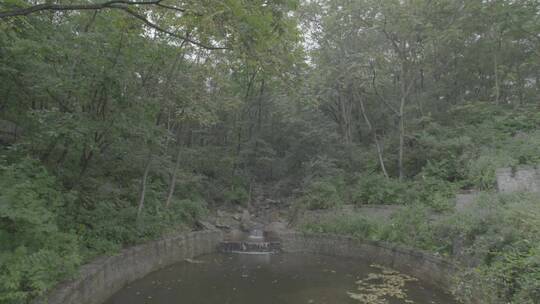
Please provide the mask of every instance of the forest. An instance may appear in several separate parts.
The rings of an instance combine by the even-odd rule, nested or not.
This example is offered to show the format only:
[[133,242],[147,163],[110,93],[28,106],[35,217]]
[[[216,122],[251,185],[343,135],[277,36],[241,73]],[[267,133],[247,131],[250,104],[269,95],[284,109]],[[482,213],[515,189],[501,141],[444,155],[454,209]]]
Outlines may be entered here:
[[[304,211],[338,209],[345,205],[397,205],[402,207],[386,222],[355,213],[337,220],[304,224],[296,229],[320,233],[327,232],[403,244],[466,263],[454,295],[469,304],[474,289],[483,291],[485,303],[540,304],[540,194],[496,192],[496,169],[540,165],[540,2],[533,0],[49,0],[0,0],[0,304],[26,304],[77,273],[79,267],[97,257],[176,232],[196,229],[199,221],[223,206],[252,207],[257,190],[278,201],[291,226]],[[468,191],[481,193],[474,207],[458,212],[455,207],[455,195]]]

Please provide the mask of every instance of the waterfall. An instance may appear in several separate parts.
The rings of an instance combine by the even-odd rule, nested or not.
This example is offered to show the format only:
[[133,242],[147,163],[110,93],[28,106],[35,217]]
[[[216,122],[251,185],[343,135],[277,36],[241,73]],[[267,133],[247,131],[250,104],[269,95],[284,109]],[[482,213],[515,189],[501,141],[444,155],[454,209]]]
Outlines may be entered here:
[[275,241],[270,241],[266,239],[264,232],[260,229],[252,229],[249,234],[244,240],[232,241],[227,241],[221,242],[220,247],[221,252],[229,253],[252,254],[268,254],[275,253],[280,251],[280,243]]

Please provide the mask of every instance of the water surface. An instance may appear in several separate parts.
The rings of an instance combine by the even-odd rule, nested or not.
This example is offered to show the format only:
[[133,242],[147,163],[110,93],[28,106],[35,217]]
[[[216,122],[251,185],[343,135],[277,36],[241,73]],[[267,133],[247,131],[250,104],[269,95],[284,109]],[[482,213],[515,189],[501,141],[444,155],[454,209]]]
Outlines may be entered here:
[[[144,278],[134,282],[111,297],[105,304],[255,304],[355,304],[362,303],[349,297],[348,292],[358,292],[356,281],[366,278],[369,273],[381,273],[380,269],[369,265],[360,260],[305,254],[287,254],[265,255],[212,254],[200,257],[195,261],[179,263],[150,274]],[[405,286],[408,301],[389,298],[387,303],[392,304],[414,303],[419,304],[455,304],[450,296],[419,282],[409,282]]]

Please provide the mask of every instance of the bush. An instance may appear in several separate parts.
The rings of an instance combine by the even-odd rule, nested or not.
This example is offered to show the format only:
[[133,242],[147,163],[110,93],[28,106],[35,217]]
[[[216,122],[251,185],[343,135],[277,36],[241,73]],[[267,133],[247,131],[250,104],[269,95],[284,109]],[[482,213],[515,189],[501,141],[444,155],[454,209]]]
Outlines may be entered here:
[[521,194],[487,194],[480,196],[475,205],[438,223],[434,227],[434,236],[440,243],[451,244],[457,240],[461,243],[457,252],[448,247],[451,253],[469,264],[473,263],[475,267],[472,271],[463,273],[458,279],[463,283],[458,285],[458,294],[466,299],[475,294],[480,293],[487,303],[538,303],[540,286],[540,252],[538,244],[540,244],[540,194]]
[[436,211],[450,211],[455,205],[455,195],[460,185],[459,183],[452,183],[448,181],[427,175],[415,182],[410,193],[411,198],[421,205],[427,206]]
[[85,254],[86,258],[117,251],[124,245],[131,245],[157,238],[170,231],[176,231],[190,225],[194,224],[196,220],[206,214],[206,204],[203,200],[189,199],[174,199],[168,208],[164,208],[162,200],[158,200],[149,196],[145,202],[145,207],[138,220],[136,220],[137,208],[128,202],[119,200],[114,203],[104,201],[97,203],[92,210],[84,209],[80,210],[77,217],[78,223],[78,232],[86,250]]
[[446,217],[430,219],[429,207],[419,204],[403,208],[392,216],[389,221],[376,222],[358,214],[320,222],[313,222],[305,224],[302,229],[309,232],[345,234],[365,239],[388,241],[431,251],[438,254],[449,255],[472,268],[458,274],[455,294],[467,303],[474,303],[473,299],[482,298],[485,303],[540,304],[540,194],[495,194],[483,193],[471,207]]
[[490,150],[487,150],[482,152],[479,157],[470,161],[468,168],[467,181],[469,185],[481,190],[486,190],[493,189],[496,184],[496,169],[503,167],[514,166],[518,163],[516,159],[506,154]]
[[351,195],[352,202],[356,204],[404,204],[409,202],[409,192],[410,184],[406,182],[401,182],[394,179],[388,179],[381,175],[377,174],[362,176],[352,190]]
[[306,223],[301,229],[304,231],[312,233],[326,233],[350,235],[362,239],[372,239],[377,232],[378,228],[378,224],[363,216],[351,216],[349,217],[339,217],[332,221],[322,222],[316,222]]
[[411,205],[413,206],[404,207],[392,215],[390,221],[380,226],[374,238],[378,240],[382,240],[396,243],[400,243],[410,247],[414,247],[424,249],[432,249],[437,246],[432,239],[431,228],[431,224],[429,218],[429,210],[423,206],[419,205]]
[[506,152],[510,155],[521,165],[535,165],[540,164],[540,130],[529,133],[521,133],[513,137],[505,143],[504,148]]
[[182,200],[176,201],[171,204],[171,208],[166,214],[170,216],[169,221],[172,223],[182,223],[186,225],[191,225],[195,224],[196,220],[204,216],[208,213],[206,202],[202,200],[188,199],[184,199]]
[[308,185],[303,194],[297,201],[301,206],[305,206],[306,208],[311,210],[322,209],[328,209],[343,204],[343,199],[335,183],[330,180],[315,180]]
[[3,253],[0,257],[0,303],[27,303],[29,299],[42,295],[48,290],[55,286],[57,282],[75,273],[78,266],[81,262],[81,257],[77,254],[78,250],[76,238],[68,234],[57,234],[54,238],[46,239],[50,244],[35,250],[22,246],[7,254]]
[[361,214],[353,214],[324,221],[310,222],[304,224],[301,229],[307,232],[318,233],[328,233],[348,235],[363,239],[398,243],[419,248],[432,248],[437,246],[432,241],[431,226],[428,217],[428,210],[422,206],[412,206],[403,208],[398,211],[388,221],[376,221]]
[[247,206],[249,199],[249,194],[246,189],[240,186],[232,186],[230,189],[225,191],[223,195],[224,201],[228,203],[236,204],[242,206]]
[[23,159],[18,162],[8,166],[0,165],[0,233],[0,303],[26,303],[28,299],[42,294],[62,279],[73,274],[81,259],[77,237],[72,233],[62,231],[58,224],[58,219],[60,207],[69,203],[72,199],[72,194],[60,192],[55,179],[36,161],[29,159]]

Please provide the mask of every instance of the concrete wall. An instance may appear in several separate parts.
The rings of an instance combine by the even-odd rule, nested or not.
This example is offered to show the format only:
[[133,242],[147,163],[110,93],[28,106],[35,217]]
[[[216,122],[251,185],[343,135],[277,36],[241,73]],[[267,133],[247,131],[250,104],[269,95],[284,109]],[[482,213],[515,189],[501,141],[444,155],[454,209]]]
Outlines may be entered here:
[[116,292],[127,284],[146,275],[151,272],[185,259],[208,253],[214,252],[223,238],[221,231],[203,231],[183,234],[122,250],[120,254],[114,256],[101,258],[87,265],[83,266],[77,279],[72,281],[61,284],[46,297],[33,302],[37,304],[101,304]]
[[326,255],[357,258],[362,259],[368,262],[386,266],[415,277],[428,284],[431,284],[443,290],[448,291],[452,285],[452,278],[456,271],[456,266],[452,263],[423,252],[381,242],[363,241],[344,236],[324,234],[311,234],[290,232],[280,234],[282,249],[286,252],[323,254]]
[[[100,304],[129,283],[163,267],[203,254],[215,252],[223,238],[223,234],[219,231],[203,231],[188,233],[152,242],[123,250],[120,254],[109,257],[104,257],[82,267],[80,274],[77,279],[61,284],[44,298],[34,301],[34,304]],[[326,255],[359,258],[371,263],[383,265],[414,276],[427,283],[443,289],[448,290],[452,283],[451,278],[456,269],[453,264],[423,252],[383,243],[357,240],[350,237],[320,234],[308,234],[293,232],[286,232],[279,235],[283,251],[288,252],[321,254]]]
[[0,119],[0,144],[7,144],[15,142],[17,138],[21,135],[21,128],[19,127],[14,123],[6,120]]
[[497,187],[500,192],[516,192],[520,191],[531,192],[540,192],[540,168],[526,167],[514,169],[510,168],[501,168],[496,171]]

